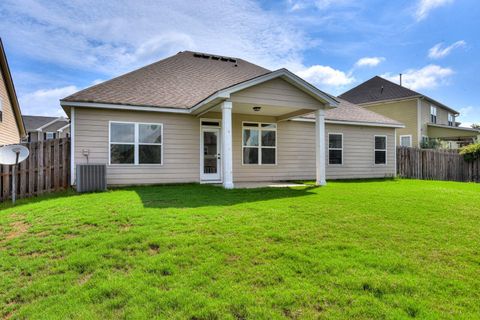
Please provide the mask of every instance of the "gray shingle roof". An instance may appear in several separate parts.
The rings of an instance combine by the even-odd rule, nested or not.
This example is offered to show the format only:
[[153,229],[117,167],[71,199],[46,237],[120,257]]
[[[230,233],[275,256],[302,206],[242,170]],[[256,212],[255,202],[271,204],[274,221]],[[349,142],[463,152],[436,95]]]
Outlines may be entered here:
[[27,132],[36,130],[40,127],[56,119],[57,117],[37,116],[25,115],[23,116],[23,120]]
[[340,95],[339,97],[356,104],[360,104],[377,102],[389,100],[406,99],[406,98],[423,97],[431,102],[455,113],[459,113],[457,111],[429,97],[378,76],[377,75]]
[[[337,108],[326,110],[325,120],[340,121],[349,122],[370,123],[392,125],[402,125],[402,123],[389,118],[359,106],[337,97],[336,99],[340,102]],[[314,114],[310,114],[303,117],[312,119],[314,118]]]
[[271,71],[241,59],[225,57],[207,54],[184,51],[175,55],[113,79],[83,90],[63,99],[62,101],[91,102],[143,106],[181,108],[189,108],[219,90],[271,72]]

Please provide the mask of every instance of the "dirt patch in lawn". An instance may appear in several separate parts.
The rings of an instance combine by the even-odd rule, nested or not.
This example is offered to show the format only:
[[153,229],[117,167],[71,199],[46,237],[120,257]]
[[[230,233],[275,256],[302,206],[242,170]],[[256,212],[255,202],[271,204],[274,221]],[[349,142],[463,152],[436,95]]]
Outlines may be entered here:
[[16,221],[9,224],[12,229],[6,236],[6,240],[10,240],[21,236],[27,232],[31,225],[23,221]]

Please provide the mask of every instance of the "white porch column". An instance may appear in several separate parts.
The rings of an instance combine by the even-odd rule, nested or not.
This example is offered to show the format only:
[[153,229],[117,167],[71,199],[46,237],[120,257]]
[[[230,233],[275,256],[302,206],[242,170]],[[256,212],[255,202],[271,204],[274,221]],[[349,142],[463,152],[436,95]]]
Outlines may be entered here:
[[325,144],[325,110],[321,109],[315,112],[315,134],[316,156],[316,185],[321,186],[326,185],[326,167]]
[[228,189],[232,189],[234,187],[233,182],[233,159],[232,136],[232,101],[224,101],[221,106],[222,114],[222,154],[222,170],[223,184],[224,188]]

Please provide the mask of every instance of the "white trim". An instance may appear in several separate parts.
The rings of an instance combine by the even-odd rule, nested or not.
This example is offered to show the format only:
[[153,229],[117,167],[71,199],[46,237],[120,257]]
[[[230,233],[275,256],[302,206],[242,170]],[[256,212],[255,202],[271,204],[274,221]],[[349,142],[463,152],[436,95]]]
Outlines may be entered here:
[[357,105],[362,107],[365,106],[365,107],[383,104],[389,104],[406,101],[409,101],[423,98],[422,94],[409,97],[403,98],[388,99],[375,101],[362,103],[358,103]]
[[[399,140],[400,146],[408,147],[412,147],[413,145],[413,139],[411,134],[407,134],[409,135],[401,135],[399,136]],[[410,139],[410,144],[407,146],[402,145],[402,138],[404,138],[405,137],[409,137]],[[396,141],[395,142],[396,144]]]
[[[278,154],[277,141],[278,137],[277,130],[278,126],[277,123],[262,122],[252,121],[242,121],[241,142],[241,152],[242,166],[274,166],[278,165]],[[250,129],[255,129],[259,131],[258,140],[258,146],[248,146],[244,145],[243,134],[244,130],[248,130]],[[249,164],[244,163],[244,155],[243,148],[258,148],[258,163],[247,163]],[[275,164],[262,164],[262,156],[261,154],[262,148],[271,149],[275,149]],[[275,146],[261,146],[262,131],[275,131]],[[276,128],[262,128],[262,124],[269,125],[274,125]],[[255,127],[244,126],[245,123],[257,124],[259,126]]]
[[[328,150],[328,158],[327,165],[330,166],[343,166],[344,162],[344,146],[343,133],[331,132],[329,132],[328,135],[328,146],[327,144]],[[330,156],[330,150],[340,150],[341,152],[341,163],[337,164],[331,164],[329,154]],[[331,134],[332,135],[340,135],[341,137],[341,148],[330,148],[330,143],[329,143]]]
[[234,189],[233,176],[233,154],[232,121],[232,101],[224,101],[221,106],[222,114],[221,134],[222,152],[222,171],[223,187],[226,189]]
[[465,127],[458,127],[439,124],[428,123],[427,126],[436,127],[440,128],[456,130],[467,131],[475,132],[480,133],[480,130],[478,129],[471,128]]
[[397,129],[394,129],[394,177],[397,177],[398,170],[397,169]]
[[323,103],[327,103],[330,107],[335,107],[339,105],[338,101],[322,91],[318,89],[286,69],[280,69],[258,77],[257,77],[218,91],[189,109],[192,113],[203,106],[208,104],[217,99],[229,99],[231,94],[273,79],[281,77],[285,80],[299,89],[307,92]]
[[[221,137],[221,126],[202,126],[201,124],[200,129],[200,181],[204,183],[222,182],[222,157],[221,144],[222,146]],[[212,176],[208,177],[209,174],[204,174],[204,132],[216,132],[217,134],[217,170],[216,177]],[[220,159],[218,159],[218,156],[220,156]],[[214,175],[213,173],[209,175]]]
[[187,109],[183,109],[163,107],[155,107],[132,105],[125,105],[117,104],[101,103],[79,102],[74,102],[60,101],[61,107],[80,107],[93,108],[110,109],[127,110],[146,111],[157,112],[174,113],[189,114],[191,110]]
[[[206,118],[200,118],[199,121],[199,130],[200,148],[199,152],[200,162],[199,172],[200,176],[200,183],[221,183],[223,182],[222,175],[222,171],[221,166],[223,162],[221,158],[219,169],[220,176],[220,180],[218,181],[207,180],[205,181],[202,180],[203,170],[203,136],[202,131],[203,133],[203,128],[220,128],[220,133],[219,131],[220,139],[220,143],[218,147],[218,150],[220,154],[220,155],[222,159],[222,149],[221,134],[222,136],[221,127],[222,119]],[[202,126],[202,121],[209,121],[218,122],[218,126]]]
[[315,112],[315,150],[316,160],[315,158],[316,166],[316,186],[326,186],[326,168],[325,145],[325,110],[321,109]]
[[71,142],[70,149],[70,154],[71,159],[70,170],[70,184],[73,185],[75,184],[75,135],[74,137],[75,129],[75,107],[72,107],[70,111],[71,124],[71,128],[70,133],[71,133],[70,144]]
[[69,122],[68,124],[63,127],[62,127],[59,129],[57,129],[57,132],[62,132],[71,125],[70,124]]
[[61,121],[65,121],[67,120],[62,117],[58,117],[53,120],[41,126],[36,129],[38,131],[43,131],[43,129],[58,121],[63,120]]
[[[117,121],[109,121],[108,146],[108,165],[111,166],[163,166],[164,164],[164,133],[164,127],[163,123],[151,123],[139,122]],[[119,163],[111,164],[111,144],[134,145],[134,163]],[[111,137],[111,127],[112,123],[126,124],[130,124],[134,125],[134,142],[113,142],[112,144]],[[157,145],[161,146],[161,163],[139,163],[139,149],[140,145]],[[161,132],[161,143],[139,143],[139,125],[159,125]]]
[[[333,120],[325,120],[326,125],[327,124],[337,124],[346,125],[367,126],[379,127],[396,128],[405,128],[405,125],[387,124],[382,123],[360,122],[349,121]],[[289,120],[292,121],[311,122],[315,122],[315,119],[305,118],[296,118]]]
[[[388,163],[388,139],[387,135],[374,135],[374,160],[373,162],[374,166],[386,166]],[[375,152],[378,151],[385,151],[385,163],[378,163],[380,164],[375,163]],[[384,137],[385,139],[385,149],[376,149],[375,142],[375,141],[377,137]]]

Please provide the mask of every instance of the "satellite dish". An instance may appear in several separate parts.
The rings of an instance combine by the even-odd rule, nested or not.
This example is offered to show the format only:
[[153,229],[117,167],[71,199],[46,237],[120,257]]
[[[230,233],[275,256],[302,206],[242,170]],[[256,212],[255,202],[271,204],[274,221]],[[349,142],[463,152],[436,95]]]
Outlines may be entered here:
[[24,146],[20,145],[6,145],[8,146],[1,147],[0,150],[0,164],[9,165],[14,165],[19,163],[25,160],[29,155],[29,149]]

